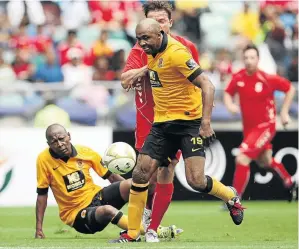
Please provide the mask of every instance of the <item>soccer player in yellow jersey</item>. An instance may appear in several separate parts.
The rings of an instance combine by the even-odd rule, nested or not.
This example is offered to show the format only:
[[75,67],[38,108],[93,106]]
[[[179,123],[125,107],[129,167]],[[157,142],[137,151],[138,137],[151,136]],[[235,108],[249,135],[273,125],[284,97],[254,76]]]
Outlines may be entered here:
[[159,23],[152,19],[147,18],[141,21],[136,28],[136,37],[139,44],[148,57],[148,70],[154,101],[154,123],[138,157],[137,164],[133,172],[128,208],[129,230],[118,239],[110,241],[114,243],[133,242],[139,241],[140,223],[147,196],[148,182],[152,175],[165,159],[180,149],[182,152],[185,164],[187,182],[194,189],[212,195],[221,199],[226,203],[233,221],[237,225],[241,224],[243,217],[243,208],[235,190],[204,174],[205,156],[205,149],[215,138],[215,134],[211,126],[211,115],[214,97],[214,86],[200,68],[186,47],[162,31]]
[[[59,208],[60,217],[63,222],[81,233],[90,234],[103,230],[110,222],[127,231],[127,225],[128,219],[120,210],[128,200],[131,183],[131,179],[126,180],[119,175],[111,173],[102,163],[100,155],[91,149],[87,147],[79,145],[73,146],[70,141],[71,137],[64,127],[58,124],[53,124],[46,129],[46,137],[49,147],[40,153],[37,159],[37,188],[36,217],[36,238],[45,238],[43,231],[43,219],[47,204],[48,188],[50,187],[58,204]],[[93,169],[98,175],[104,179],[108,179],[112,184],[103,188],[93,183],[89,170]],[[167,229],[162,229],[164,237],[167,233]]]

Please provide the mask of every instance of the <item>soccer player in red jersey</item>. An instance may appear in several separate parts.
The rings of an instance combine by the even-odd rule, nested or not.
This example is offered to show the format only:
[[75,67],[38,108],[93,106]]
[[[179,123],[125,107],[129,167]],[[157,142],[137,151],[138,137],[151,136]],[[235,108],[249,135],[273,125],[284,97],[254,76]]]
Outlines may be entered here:
[[[290,82],[286,79],[276,75],[270,75],[258,69],[259,53],[258,49],[252,45],[248,45],[244,50],[244,58],[245,68],[234,75],[231,81],[226,88],[224,95],[224,102],[228,110],[232,113],[237,113],[241,112],[243,125],[243,132],[244,138],[240,146],[240,153],[236,158],[236,165],[233,183],[233,186],[241,197],[244,192],[250,177],[250,163],[254,159],[260,166],[270,170],[274,170],[282,180],[285,188],[289,189],[290,197],[294,188],[294,182],[282,163],[277,162],[272,156],[272,148],[271,141],[275,135],[276,131],[276,111],[274,99],[274,91],[281,91],[285,93],[285,97],[283,103],[280,114],[282,125],[285,126],[289,123],[289,111],[292,100],[295,94],[295,89]],[[234,103],[233,98],[235,94],[239,95],[240,108]]]
[[[138,74],[140,76],[135,86],[135,99],[137,112],[135,134],[135,147],[139,152],[142,147],[145,140],[151,129],[154,117],[154,105],[151,87],[148,76],[143,76],[147,74],[147,55],[140,46],[136,43],[132,49],[127,60],[123,73],[121,77],[122,85],[125,89],[129,90],[128,86],[133,78],[137,78]],[[159,242],[156,235],[157,229],[171,201],[174,189],[173,185],[174,167],[178,162],[181,155],[179,150],[177,154],[170,163],[166,161],[164,167],[160,167],[157,172],[157,176],[151,178],[150,185],[155,187],[153,189],[149,189],[149,193],[143,219],[143,223],[145,227],[148,227],[148,232],[146,235],[146,241],[150,242],[154,241]],[[146,17],[154,19],[160,23],[161,27],[165,33],[170,34],[170,29],[173,22],[171,15],[172,8],[170,4],[164,1],[153,1],[144,3],[143,8]],[[196,46],[188,40],[180,36],[170,35],[188,48],[191,53],[194,60],[199,64],[199,56]]]

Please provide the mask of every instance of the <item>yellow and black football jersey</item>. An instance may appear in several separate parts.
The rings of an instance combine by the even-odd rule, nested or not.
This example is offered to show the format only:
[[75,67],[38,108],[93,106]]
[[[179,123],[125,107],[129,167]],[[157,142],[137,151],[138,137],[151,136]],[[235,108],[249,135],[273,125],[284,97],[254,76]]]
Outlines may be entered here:
[[37,159],[37,194],[46,194],[49,186],[53,193],[59,207],[60,217],[63,222],[71,226],[72,226],[78,212],[90,204],[94,196],[101,190],[100,186],[94,184],[90,172],[91,167],[100,177],[105,179],[110,173],[107,168],[102,165],[100,155],[88,147],[78,145],[76,146],[72,146],[72,156],[66,161],[65,161],[56,156],[49,148],[40,153]]
[[170,36],[163,33],[163,41],[159,52],[155,55],[148,55],[148,62],[149,76],[152,88],[153,96],[155,105],[154,110],[154,122],[164,122],[174,120],[194,120],[202,117],[202,100],[201,89],[193,85],[192,82],[196,77],[202,73],[200,67],[194,60],[188,49],[183,45]]

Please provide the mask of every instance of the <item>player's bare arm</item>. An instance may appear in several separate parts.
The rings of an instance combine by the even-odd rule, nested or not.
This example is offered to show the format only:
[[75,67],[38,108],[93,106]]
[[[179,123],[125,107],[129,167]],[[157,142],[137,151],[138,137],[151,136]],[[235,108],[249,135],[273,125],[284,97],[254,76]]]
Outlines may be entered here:
[[213,107],[214,99],[215,88],[214,86],[205,73],[202,73],[199,75],[194,79],[192,83],[196,86],[202,88],[203,108],[202,121],[200,130],[200,134],[204,139],[207,146],[208,146],[210,142],[212,142],[215,137],[215,134],[211,126],[211,116]]
[[285,96],[281,110],[280,114],[281,120],[282,125],[285,126],[290,122],[289,112],[292,101],[295,95],[295,90],[294,86],[291,85],[289,90],[285,95]]
[[43,223],[44,215],[47,205],[48,194],[42,195],[38,194],[36,204],[36,229],[35,238],[42,239],[46,238],[43,232]]
[[111,174],[108,178],[108,180],[112,183],[120,181],[124,181],[125,180],[122,176],[117,174],[111,173]]
[[229,94],[230,93],[224,92],[224,98],[223,96],[224,103],[229,112],[233,113],[231,114],[236,114],[240,113],[240,109],[238,105],[234,103],[233,98],[234,97]]
[[140,81],[142,77],[146,76],[148,72],[147,66],[143,66],[145,67],[140,67],[142,68],[128,70],[128,71],[121,74],[121,84],[123,88],[127,90],[131,89],[136,82]]

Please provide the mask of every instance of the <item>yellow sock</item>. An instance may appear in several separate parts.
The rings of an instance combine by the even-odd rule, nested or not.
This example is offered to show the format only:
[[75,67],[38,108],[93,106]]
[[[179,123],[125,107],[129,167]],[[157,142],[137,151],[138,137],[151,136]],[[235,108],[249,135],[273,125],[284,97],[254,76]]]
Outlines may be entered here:
[[[121,215],[123,216],[119,219],[117,224],[116,225],[120,228],[124,230],[128,230],[128,216],[126,215]],[[142,223],[140,225],[140,231],[141,235],[144,235],[145,233]]]
[[226,186],[217,180],[213,178],[212,179],[213,183],[211,191],[208,194],[212,195],[221,199],[225,202],[227,202],[235,196],[235,195],[234,191],[230,188]]
[[141,231],[140,232],[140,227],[143,211],[145,207],[147,199],[148,189],[148,183],[144,184],[137,184],[133,182],[132,181],[132,186],[131,186],[129,199],[128,210],[128,234],[131,238],[136,239],[139,235]]

